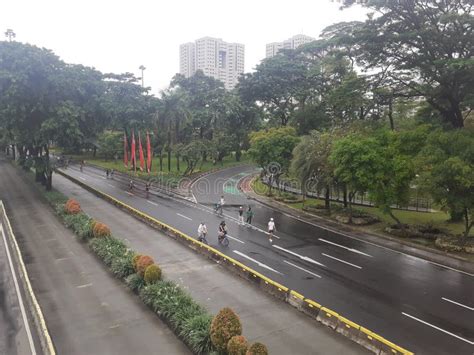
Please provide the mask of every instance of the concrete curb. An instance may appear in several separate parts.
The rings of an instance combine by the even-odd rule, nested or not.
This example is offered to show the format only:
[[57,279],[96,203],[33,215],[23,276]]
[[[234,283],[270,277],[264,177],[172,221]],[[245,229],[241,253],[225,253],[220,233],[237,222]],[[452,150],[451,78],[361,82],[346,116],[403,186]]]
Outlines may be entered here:
[[[322,306],[318,303],[270,279],[253,269],[222,253],[216,249],[200,242],[176,229],[118,200],[113,197],[90,186],[59,170],[58,173],[97,196],[130,213],[131,215],[166,234],[176,240],[186,245],[195,251],[203,255],[250,282],[259,288],[277,298],[287,303],[325,325],[337,331],[339,326],[343,327],[343,324],[355,324],[331,310]],[[343,335],[350,334],[348,338],[361,345],[378,355],[385,354],[394,354],[413,355],[413,353],[398,346],[392,343],[380,336],[368,330],[363,332],[361,329],[367,330],[359,326],[353,326],[354,330],[350,333],[341,330],[339,333]],[[366,338],[368,334],[370,338],[368,342]],[[389,353],[385,349],[390,349]]]
[[6,227],[6,234],[8,235],[13,251],[13,256],[19,267],[20,279],[23,285],[22,286],[25,291],[26,299],[31,312],[38,335],[43,354],[50,355],[55,355],[56,352],[51,338],[40,306],[33,291],[24,261],[15,236],[14,234],[3,203],[0,199],[0,221],[2,221]]

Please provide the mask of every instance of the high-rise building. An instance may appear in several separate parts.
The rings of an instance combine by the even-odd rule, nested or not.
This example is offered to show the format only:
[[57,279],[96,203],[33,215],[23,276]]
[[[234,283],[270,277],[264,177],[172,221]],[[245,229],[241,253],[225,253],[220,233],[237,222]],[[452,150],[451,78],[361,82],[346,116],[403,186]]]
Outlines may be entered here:
[[266,58],[272,57],[276,55],[281,49],[295,49],[304,44],[311,42],[315,40],[315,38],[301,34],[299,34],[281,42],[276,42],[270,43],[266,45]]
[[202,70],[205,75],[213,77],[223,82],[226,89],[231,90],[238,82],[238,78],[244,71],[244,44],[230,43],[225,42],[221,39],[209,37],[204,37],[197,40],[193,43],[188,43],[180,45],[180,73],[186,77],[190,77],[198,70]]

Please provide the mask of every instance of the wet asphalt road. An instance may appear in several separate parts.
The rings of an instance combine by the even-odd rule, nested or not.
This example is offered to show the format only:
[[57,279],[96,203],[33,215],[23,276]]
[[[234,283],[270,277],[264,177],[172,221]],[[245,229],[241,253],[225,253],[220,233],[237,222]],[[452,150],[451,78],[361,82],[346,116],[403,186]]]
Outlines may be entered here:
[[[419,258],[407,255],[319,227],[303,222],[247,199],[235,187],[239,179],[249,173],[253,168],[236,167],[206,176],[193,186],[193,193],[199,204],[162,195],[153,196],[146,200],[140,185],[131,195],[127,190],[126,182],[108,179],[98,170],[88,167],[82,173],[73,167],[66,170],[69,174],[96,188],[117,198],[128,204],[173,226],[192,236],[196,236],[198,223],[205,220],[208,227],[210,244],[274,280],[332,309],[355,322],[418,354],[474,354],[474,275],[440,266]],[[223,219],[227,221],[231,243],[228,248],[216,246],[217,226],[221,219],[213,213],[212,206],[224,191],[226,203]],[[252,228],[237,224],[237,206],[251,204],[255,214]],[[269,217],[276,219],[277,237],[271,245],[264,230]]]

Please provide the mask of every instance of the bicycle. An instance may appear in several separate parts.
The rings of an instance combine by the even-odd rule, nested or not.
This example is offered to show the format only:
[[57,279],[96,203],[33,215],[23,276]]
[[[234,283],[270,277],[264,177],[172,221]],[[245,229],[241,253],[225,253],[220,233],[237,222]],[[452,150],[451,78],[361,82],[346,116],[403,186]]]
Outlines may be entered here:
[[214,212],[219,216],[223,216],[223,209],[221,204],[217,203],[216,203],[214,207]]
[[221,244],[226,247],[229,245],[229,240],[227,236],[227,233],[219,233],[218,238],[218,243]]

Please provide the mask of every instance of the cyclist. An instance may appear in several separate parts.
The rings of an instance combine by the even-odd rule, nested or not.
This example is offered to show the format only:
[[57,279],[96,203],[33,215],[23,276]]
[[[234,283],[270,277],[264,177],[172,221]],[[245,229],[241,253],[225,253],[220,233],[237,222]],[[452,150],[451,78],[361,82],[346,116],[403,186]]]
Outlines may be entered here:
[[244,211],[242,206],[240,206],[238,212],[238,216],[239,224],[243,225],[244,223],[244,217],[243,215]]
[[149,193],[151,185],[151,182],[146,182],[145,186],[146,196],[147,200],[149,197]]
[[134,185],[134,181],[132,180],[130,180],[129,185],[129,190],[130,192],[133,191]]
[[219,226],[218,231],[218,243],[225,245],[228,245],[229,242],[227,238],[227,229],[225,221],[222,221]]

